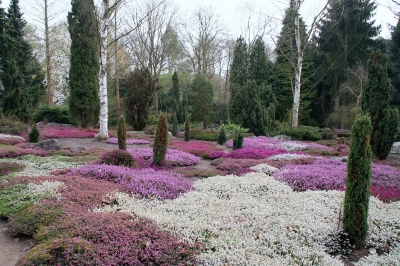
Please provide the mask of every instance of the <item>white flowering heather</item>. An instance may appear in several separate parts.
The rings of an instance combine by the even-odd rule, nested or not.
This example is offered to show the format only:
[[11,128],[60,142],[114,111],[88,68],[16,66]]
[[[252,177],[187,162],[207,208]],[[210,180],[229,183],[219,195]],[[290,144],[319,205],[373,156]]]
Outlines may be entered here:
[[384,254],[380,256],[376,255],[378,254],[371,255],[361,259],[360,260],[359,262],[354,265],[359,266],[363,266],[380,265],[385,266],[383,265],[393,266],[400,265],[400,246],[398,246],[393,249],[387,254]]
[[249,173],[242,177],[232,176],[218,176],[205,179],[196,182],[193,190],[174,200],[158,201],[139,200],[122,193],[116,195],[119,204],[118,208],[124,211],[155,220],[159,225],[190,242],[201,241],[206,244],[207,250],[198,256],[199,265],[332,265],[343,265],[339,260],[331,257],[324,252],[323,238],[336,228],[339,210],[345,193],[336,191],[316,191],[296,193],[288,186],[264,174],[256,173]]
[[295,151],[302,150],[307,148],[307,145],[299,142],[291,141],[286,141],[279,144],[280,148],[286,149],[288,151]]
[[22,140],[26,140],[20,136],[5,134],[0,134],[0,138],[17,138]]
[[348,156],[334,156],[330,157],[330,159],[337,160],[343,162],[347,162],[348,160]]
[[314,157],[309,155],[295,154],[277,154],[279,155],[275,155],[268,158],[270,160],[289,160],[303,158],[307,158]]
[[16,163],[25,165],[26,167],[21,171],[14,174],[14,175],[19,176],[45,176],[50,175],[50,172],[54,170],[64,169],[71,168],[76,168],[83,165],[82,163],[72,162],[67,162],[62,160],[67,157],[63,156],[59,156],[43,157],[31,155],[26,155],[18,158],[4,158],[0,159],[0,162]]
[[36,184],[30,183],[28,185],[28,190],[29,194],[34,194],[39,196],[43,196],[55,198],[60,198],[61,196],[62,195],[57,193],[58,188],[64,184],[63,182],[59,181],[45,181],[40,184]]
[[264,173],[268,175],[280,169],[277,168],[272,166],[271,166],[267,164],[259,164],[257,165],[249,168],[256,171],[260,173]]
[[284,135],[280,134],[282,135],[273,136],[275,137],[272,137],[280,140],[290,140],[291,139],[290,136]]
[[397,142],[393,143],[390,153],[399,154],[400,154],[400,142]]

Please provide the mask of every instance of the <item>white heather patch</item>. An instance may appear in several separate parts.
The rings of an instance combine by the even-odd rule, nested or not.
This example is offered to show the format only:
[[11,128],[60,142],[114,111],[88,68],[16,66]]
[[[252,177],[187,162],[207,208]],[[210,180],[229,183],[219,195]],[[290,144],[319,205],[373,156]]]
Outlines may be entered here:
[[0,134],[0,138],[17,138],[23,140],[25,140],[23,137],[14,135],[4,134]]
[[250,169],[254,170],[260,173],[264,173],[268,175],[280,169],[277,168],[272,166],[271,166],[267,164],[258,164],[258,165],[250,167]]
[[[200,265],[334,265],[343,265],[338,259],[331,257],[324,252],[323,239],[330,232],[336,229],[340,206],[343,200],[344,193],[336,191],[316,191],[299,193],[293,192],[290,187],[264,174],[256,173],[249,173],[242,177],[232,176],[217,176],[195,182],[193,190],[174,200],[159,201],[155,200],[140,200],[123,193],[116,194],[119,205],[114,207],[123,211],[155,220],[162,227],[176,235],[192,243],[198,241],[205,242],[207,250],[198,256]],[[107,207],[96,211],[110,211],[111,207]]]
[[360,260],[359,262],[354,265],[358,266],[363,266],[380,265],[384,266],[388,265],[389,266],[393,266],[400,265],[400,246],[399,246],[392,248],[389,253],[378,256],[377,254],[371,255],[361,259]]
[[40,195],[48,197],[56,198],[60,199],[61,195],[57,193],[58,188],[64,184],[64,182],[58,181],[45,181],[40,184],[36,184],[30,183],[28,185],[28,192],[36,195]]
[[279,155],[275,155],[268,158],[270,160],[289,160],[301,158],[307,158],[314,157],[309,155],[295,154],[277,154]]
[[59,156],[43,157],[31,155],[27,155],[17,158],[6,158],[0,159],[1,162],[16,163],[26,165],[25,169],[14,174],[16,176],[45,176],[50,175],[50,171],[69,168],[76,168],[83,165],[82,163],[61,161],[60,159],[64,158],[66,156]]
[[287,150],[288,151],[302,150],[307,148],[307,145],[305,144],[300,143],[296,142],[289,141],[285,142],[284,142],[279,145],[282,148]]

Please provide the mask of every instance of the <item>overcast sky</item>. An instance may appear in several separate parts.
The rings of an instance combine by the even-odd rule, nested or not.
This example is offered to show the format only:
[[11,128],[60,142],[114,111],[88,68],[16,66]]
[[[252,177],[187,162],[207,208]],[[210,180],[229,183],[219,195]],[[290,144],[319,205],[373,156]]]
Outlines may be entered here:
[[[229,31],[233,38],[237,37],[241,34],[239,22],[238,18],[239,14],[245,10],[245,0],[173,0],[180,7],[181,11],[186,11],[194,10],[198,5],[207,6],[212,6],[221,17],[221,21],[228,27]],[[376,0],[378,6],[375,19],[377,24],[382,24],[382,29],[381,36],[385,38],[390,38],[390,32],[387,24],[396,25],[397,20],[391,11],[386,7],[392,5],[390,0]],[[246,2],[252,3],[254,10],[264,14],[278,18],[282,18],[282,13],[285,8],[288,1],[286,0],[255,0]],[[301,14],[309,25],[312,19],[322,7],[324,1],[305,0],[301,12]],[[30,15],[32,7],[36,1],[42,1],[40,0],[26,0],[20,2],[22,10],[25,14],[25,19],[32,24],[33,20],[32,15]],[[70,7],[70,0],[57,0],[57,7],[62,8],[64,12],[59,18],[66,21],[66,14]],[[2,0],[2,6],[6,8],[8,7],[10,0]],[[276,26],[280,29],[280,25]],[[97,3],[99,0],[95,0]]]

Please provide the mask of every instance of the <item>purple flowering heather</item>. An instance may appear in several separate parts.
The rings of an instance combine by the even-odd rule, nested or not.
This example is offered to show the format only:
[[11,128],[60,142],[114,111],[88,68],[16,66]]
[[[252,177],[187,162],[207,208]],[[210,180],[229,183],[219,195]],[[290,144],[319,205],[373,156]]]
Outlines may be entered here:
[[[126,144],[131,145],[147,144],[151,143],[150,142],[146,140],[136,139],[127,139],[126,142]],[[111,144],[118,144],[118,138],[110,138],[105,141],[105,142]]]
[[[270,138],[263,136],[257,136],[259,137],[248,138],[244,138],[242,147],[245,148],[259,148],[263,149],[264,148],[275,148],[279,147],[277,146],[281,141],[278,139],[274,138]],[[231,139],[226,142],[227,147],[233,148],[233,143],[232,139]]]
[[[200,162],[200,159],[196,156],[189,153],[177,150],[171,149],[167,149],[166,160],[167,163],[171,165],[178,166],[187,166],[197,164]],[[153,157],[153,152],[151,148],[139,148],[137,149],[128,149],[127,151],[131,153],[135,160],[139,158],[145,160],[149,160]]]
[[71,171],[68,175],[79,175],[95,179],[113,181],[124,186],[126,188],[131,192],[141,198],[155,197],[163,200],[168,199],[173,199],[179,197],[180,194],[188,191],[192,188],[193,183],[182,175],[174,172],[162,171],[157,171],[151,168],[139,169],[134,169],[125,167],[109,165],[88,165]]
[[267,158],[274,155],[287,153],[288,152],[284,149],[267,149],[247,148],[244,148],[240,149],[234,150],[225,156],[226,158],[243,159],[260,159]]

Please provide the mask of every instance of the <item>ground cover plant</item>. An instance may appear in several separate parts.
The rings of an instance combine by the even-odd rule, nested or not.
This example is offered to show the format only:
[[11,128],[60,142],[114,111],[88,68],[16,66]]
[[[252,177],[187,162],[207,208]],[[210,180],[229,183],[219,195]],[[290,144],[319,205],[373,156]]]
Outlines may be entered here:
[[[147,144],[151,143],[149,141],[141,139],[126,139],[126,144],[129,145],[134,145]],[[118,144],[118,138],[110,138],[106,140],[106,143],[111,144]]]
[[216,144],[204,141],[195,141],[187,142],[179,140],[173,140],[169,141],[168,146],[170,148],[179,150],[190,153],[194,155],[199,156],[204,158],[208,158],[210,154],[221,149],[216,146]]
[[[344,184],[346,162],[345,147],[337,147],[344,152],[335,151],[339,157],[330,158],[334,153],[331,148],[319,144],[262,137],[244,138],[243,150],[235,150],[235,156],[204,160],[184,149],[192,144],[194,153],[204,147],[204,152],[216,151],[216,143],[201,142],[200,148],[195,145],[197,141],[169,141],[179,143],[166,151],[166,167],[151,167],[152,148],[133,148],[128,150],[140,168],[100,164],[86,161],[84,157],[100,158],[105,152],[100,150],[93,156],[90,149],[85,156],[61,156],[48,153],[46,157],[27,155],[16,158],[0,158],[0,163],[22,168],[0,178],[8,181],[1,184],[4,215],[12,220],[10,226],[14,234],[34,234],[38,244],[20,261],[19,265],[50,265],[58,263],[69,265],[121,265],[125,263],[139,265],[282,265],[344,265],[339,256],[345,252],[337,248],[336,239],[340,213],[344,195],[344,185],[340,188],[340,178]],[[372,164],[372,193],[369,219],[370,229],[365,248],[376,248],[379,255],[366,256],[358,265],[395,265],[399,263],[399,240],[400,232],[399,201],[400,177],[395,160],[391,160],[392,167],[382,162]],[[22,143],[3,146],[24,149],[30,149],[31,145]],[[287,172],[288,177],[295,176],[298,180],[277,180]],[[266,158],[254,156],[263,153],[274,154]],[[44,193],[31,193],[31,185]],[[229,146],[222,151],[225,155],[233,152]],[[54,183],[59,185],[49,191],[44,189]],[[337,253],[330,253],[328,249],[334,246]],[[15,200],[10,201],[10,194]]]
[[94,135],[98,133],[98,130],[93,129],[89,129],[77,128],[69,126],[50,126],[46,127],[39,127],[40,133],[40,140],[52,139],[57,138],[93,138],[96,136]]

